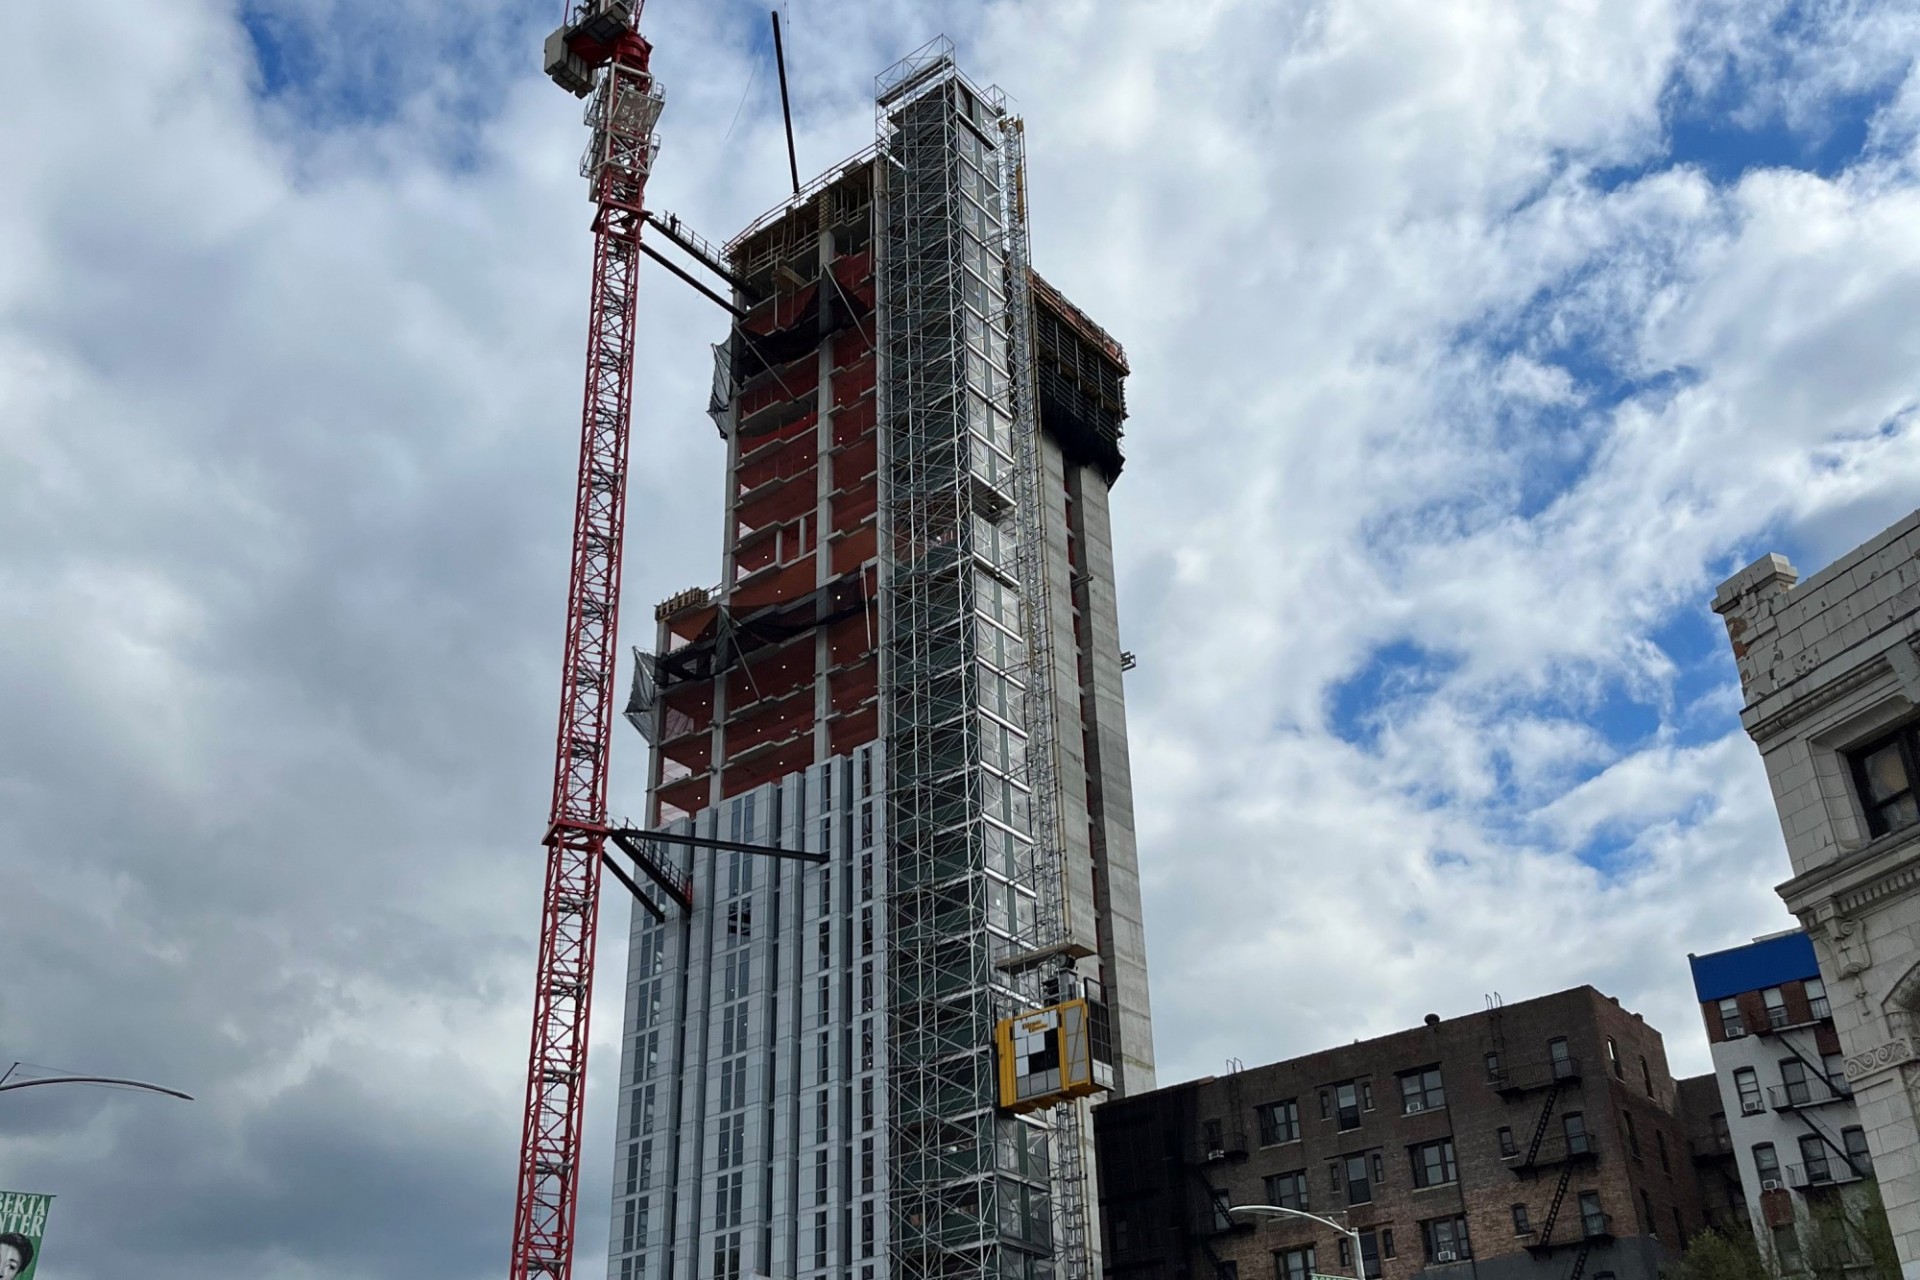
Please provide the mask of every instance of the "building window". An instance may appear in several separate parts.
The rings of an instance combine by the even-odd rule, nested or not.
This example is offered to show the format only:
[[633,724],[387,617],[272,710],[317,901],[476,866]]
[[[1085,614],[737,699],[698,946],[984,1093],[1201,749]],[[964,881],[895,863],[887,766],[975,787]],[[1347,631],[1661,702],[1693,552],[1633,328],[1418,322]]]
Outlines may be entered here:
[[1302,1170],[1267,1176],[1264,1180],[1264,1190],[1268,1203],[1279,1207],[1301,1210],[1308,1209],[1308,1189],[1306,1172]]
[[1276,1270],[1277,1280],[1310,1280],[1317,1270],[1316,1253],[1312,1245],[1305,1248],[1289,1250],[1276,1254]]
[[1760,1143],[1751,1148],[1757,1174],[1761,1182],[1762,1190],[1775,1189],[1780,1181],[1778,1158],[1773,1143]]
[[1517,1154],[1517,1148],[1511,1128],[1503,1126],[1498,1129],[1497,1136],[1500,1153],[1502,1157],[1510,1157]]
[[1582,1191],[1579,1196],[1583,1236],[1588,1237],[1600,1236],[1608,1233],[1608,1218],[1602,1210],[1599,1195],[1594,1191]]
[[1489,1082],[1497,1082],[1501,1076],[1501,1066],[1500,1057],[1497,1052],[1486,1052],[1485,1057],[1485,1063],[1486,1075]]
[[1624,1079],[1624,1070],[1615,1039],[1609,1036],[1605,1038],[1605,1047],[1611,1071],[1616,1078]]
[[1818,978],[1808,978],[1804,984],[1805,993],[1808,1000],[1811,1017],[1817,1020],[1831,1018],[1831,1010],[1823,981]]
[[1645,1056],[1641,1054],[1639,1061],[1645,1095],[1650,1098],[1655,1096],[1654,1085],[1648,1060]]
[[1647,1235],[1658,1238],[1658,1230],[1650,1195],[1643,1189],[1639,1193],[1642,1229]]
[[1664,1132],[1656,1129],[1655,1136],[1658,1159],[1663,1171],[1671,1175],[1671,1166],[1669,1154]]
[[1591,1149],[1588,1135],[1585,1129],[1583,1113],[1578,1112],[1570,1112],[1563,1115],[1562,1119],[1567,1155],[1587,1154]]
[[1724,1039],[1732,1039],[1743,1037],[1746,1031],[1737,999],[1733,997],[1727,997],[1718,1001],[1718,1011]]
[[1381,1256],[1390,1259],[1396,1257],[1396,1252],[1393,1229],[1389,1227],[1380,1230],[1379,1235]]
[[1765,1109],[1757,1079],[1757,1072],[1751,1067],[1742,1067],[1733,1072],[1742,1115],[1759,1115]]
[[1916,795],[1914,780],[1920,776],[1920,737],[1916,737],[1916,725],[1910,725],[1852,754],[1851,759],[1856,784],[1871,835],[1878,836],[1903,829],[1920,821],[1920,799]]
[[1424,1244],[1428,1262],[1445,1263],[1472,1258],[1466,1218],[1462,1214],[1449,1217],[1429,1220],[1421,1222]]
[[1838,1053],[1822,1055],[1822,1072],[1831,1091],[1834,1096],[1843,1098],[1851,1096],[1851,1087],[1845,1078],[1844,1065],[1844,1057]]
[[1570,1053],[1567,1040],[1563,1037],[1555,1037],[1548,1042],[1550,1064],[1552,1077],[1557,1080],[1569,1079],[1578,1072]]
[[1224,1152],[1225,1146],[1223,1123],[1220,1119],[1208,1119],[1203,1122],[1203,1142],[1207,1153]]
[[1418,1145],[1410,1148],[1414,1185],[1418,1187],[1429,1187],[1455,1182],[1457,1177],[1453,1144],[1450,1138]]
[[1641,1158],[1641,1151],[1632,1115],[1623,1109],[1621,1113],[1621,1117],[1630,1153],[1636,1161]]
[[1799,1140],[1799,1147],[1807,1185],[1813,1185],[1833,1182],[1834,1174],[1828,1158],[1828,1149],[1823,1139],[1816,1135],[1803,1135]]
[[1871,1176],[1873,1170],[1872,1159],[1868,1149],[1863,1127],[1850,1126],[1842,1129],[1841,1136],[1846,1153],[1854,1174],[1862,1177]]
[[1410,1114],[1442,1108],[1446,1105],[1440,1070],[1437,1065],[1402,1074],[1399,1078],[1403,1101],[1403,1113]]
[[1686,1248],[1687,1238],[1683,1218],[1679,1207],[1675,1204],[1671,1209],[1676,1246],[1682,1250]]
[[1356,1082],[1350,1080],[1336,1084],[1333,1090],[1338,1116],[1338,1127],[1342,1132],[1360,1127],[1360,1093]]
[[1296,1100],[1290,1099],[1260,1106],[1257,1110],[1261,1145],[1271,1145],[1298,1140],[1300,1136],[1299,1114]]
[[1529,1219],[1528,1210],[1526,1204],[1514,1204],[1511,1208],[1511,1213],[1514,1231],[1516,1235],[1526,1235],[1531,1234],[1532,1230]]
[[1238,1280],[1238,1272],[1237,1261],[1231,1260],[1226,1260],[1219,1263],[1215,1273],[1219,1280]]
[[1381,1256],[1379,1239],[1374,1231],[1363,1231],[1360,1235],[1361,1267],[1361,1276],[1366,1280],[1379,1280],[1382,1274],[1380,1260]]
[[1712,1141],[1715,1147],[1723,1151],[1729,1148],[1731,1139],[1730,1128],[1724,1112],[1715,1112],[1710,1117],[1710,1129]]
[[1323,1121],[1331,1118],[1331,1095],[1329,1089],[1322,1089],[1318,1091],[1320,1117]]
[[1790,1273],[1802,1271],[1802,1262],[1797,1234],[1792,1224],[1789,1223],[1773,1228],[1774,1251],[1781,1270]]
[[1372,1190],[1367,1160],[1364,1155],[1351,1155],[1344,1158],[1344,1168],[1347,1185],[1347,1205],[1357,1205],[1372,1202]]
[[1789,1019],[1782,989],[1778,987],[1767,987],[1761,993],[1769,1027],[1777,1030],[1788,1025]]
[[1805,1064],[1795,1057],[1780,1061],[1780,1072],[1786,1100],[1790,1105],[1805,1106],[1813,1100]]

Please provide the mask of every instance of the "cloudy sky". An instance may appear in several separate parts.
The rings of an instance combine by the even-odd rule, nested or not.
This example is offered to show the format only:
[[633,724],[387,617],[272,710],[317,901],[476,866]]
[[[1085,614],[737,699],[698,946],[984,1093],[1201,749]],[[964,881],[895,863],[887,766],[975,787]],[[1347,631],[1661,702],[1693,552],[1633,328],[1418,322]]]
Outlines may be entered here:
[[[1684,958],[1792,923],[1771,893],[1787,863],[1709,597],[1719,580],[1770,549],[1810,572],[1914,507],[1920,488],[1920,7],[1908,0],[1235,0],[894,4],[785,0],[803,170],[818,170],[871,140],[871,76],[943,29],[976,79],[1001,82],[1030,123],[1037,264],[1126,343],[1132,357],[1130,463],[1114,502],[1158,1049],[1164,1081],[1270,1059],[1588,981],[1647,1013],[1681,1071],[1706,1069]],[[58,1193],[44,1280],[475,1280],[504,1273],[547,791],[589,246],[578,105],[537,74],[537,49],[559,6],[416,0],[124,0],[107,15],[29,0],[0,6],[0,1064],[144,1075],[196,1093],[193,1105],[84,1089],[13,1092],[0,1107],[0,1187]],[[719,240],[779,198],[785,173],[763,8],[656,0],[646,16],[669,97],[654,200]],[[645,280],[627,617],[716,574],[722,449],[702,411],[717,312],[660,272]],[[581,1274],[604,1254],[617,1001],[598,1018]],[[641,743],[622,730],[616,808],[638,810]],[[625,906],[611,907],[603,977],[621,973]]]

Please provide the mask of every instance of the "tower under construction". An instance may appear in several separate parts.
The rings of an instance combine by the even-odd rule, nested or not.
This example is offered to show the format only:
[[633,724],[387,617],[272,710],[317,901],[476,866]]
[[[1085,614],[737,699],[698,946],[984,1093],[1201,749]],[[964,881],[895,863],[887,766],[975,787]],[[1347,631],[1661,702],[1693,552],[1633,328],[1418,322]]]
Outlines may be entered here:
[[1089,1099],[1153,1088],[1153,1063],[1107,497],[1120,472],[1126,360],[1119,344],[1032,271],[1028,250],[1023,130],[998,91],[971,83],[942,39],[888,69],[876,82],[877,141],[717,248],[681,240],[731,279],[735,324],[715,349],[711,413],[729,452],[721,582],[662,603],[653,652],[639,654],[630,717],[652,746],[645,827],[663,835],[642,864],[659,886],[635,912],[630,948],[613,1200],[611,1280],[744,1280],[752,1276],[870,1280],[1092,1280],[1099,1270]]

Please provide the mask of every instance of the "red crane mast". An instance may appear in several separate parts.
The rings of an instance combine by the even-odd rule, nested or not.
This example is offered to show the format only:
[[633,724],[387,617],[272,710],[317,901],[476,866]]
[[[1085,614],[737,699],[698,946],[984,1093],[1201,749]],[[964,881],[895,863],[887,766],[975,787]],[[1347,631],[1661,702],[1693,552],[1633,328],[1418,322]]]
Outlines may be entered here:
[[569,1279],[572,1269],[601,862],[607,835],[608,766],[629,446],[636,293],[645,186],[656,148],[654,130],[663,99],[649,71],[650,46],[638,33],[639,0],[581,0],[569,21],[546,40],[546,70],[563,88],[590,100],[586,116],[593,138],[582,164],[597,210],[567,622],[541,930],[510,1280]]

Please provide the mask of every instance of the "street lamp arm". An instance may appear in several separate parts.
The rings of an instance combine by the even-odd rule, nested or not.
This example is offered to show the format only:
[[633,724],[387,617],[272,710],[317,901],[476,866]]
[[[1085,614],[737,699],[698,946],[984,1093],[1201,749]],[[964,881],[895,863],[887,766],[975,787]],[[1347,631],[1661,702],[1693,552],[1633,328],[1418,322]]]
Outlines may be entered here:
[[155,1093],[189,1101],[195,1100],[189,1094],[159,1085],[131,1079],[80,1075],[38,1077],[0,1082],[0,1091],[8,1091],[42,1085],[77,1084],[91,1084],[117,1086]]
[[1227,1207],[1228,1214],[1243,1211],[1301,1218],[1317,1223],[1345,1236],[1351,1241],[1353,1266],[1364,1276],[1367,1270],[1363,1255],[1362,1240],[1359,1231],[1354,1228],[1302,1210],[1270,1205],[1231,1205]]
[[1235,1213],[1243,1211],[1260,1212],[1303,1218],[1320,1224],[1343,1234],[1354,1234],[1350,1228],[1342,1224],[1309,1212],[1277,1206],[1248,1204],[1229,1206],[1228,1213]]

